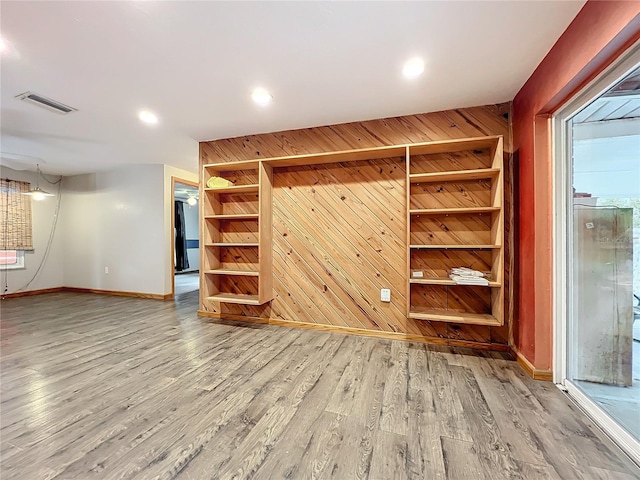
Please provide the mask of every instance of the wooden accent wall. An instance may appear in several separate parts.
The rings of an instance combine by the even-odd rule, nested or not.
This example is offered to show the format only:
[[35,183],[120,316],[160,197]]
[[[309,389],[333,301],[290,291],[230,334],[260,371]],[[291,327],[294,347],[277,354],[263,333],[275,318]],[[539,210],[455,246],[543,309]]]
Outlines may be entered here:
[[[412,339],[503,350],[509,343],[512,322],[511,293],[511,229],[506,232],[505,312],[506,324],[502,327],[475,326],[407,319],[406,276],[406,182],[405,161],[403,157],[303,167],[274,168],[273,173],[273,276],[275,298],[270,304],[259,306],[223,304],[219,314],[315,324],[319,326],[355,328],[382,335],[386,333],[405,334]],[[504,148],[506,217],[509,228],[513,202],[510,118],[511,103],[500,104],[416,115],[203,142],[200,146],[201,164],[283,156],[492,135],[504,135]],[[392,303],[380,302],[380,288],[391,288]]]

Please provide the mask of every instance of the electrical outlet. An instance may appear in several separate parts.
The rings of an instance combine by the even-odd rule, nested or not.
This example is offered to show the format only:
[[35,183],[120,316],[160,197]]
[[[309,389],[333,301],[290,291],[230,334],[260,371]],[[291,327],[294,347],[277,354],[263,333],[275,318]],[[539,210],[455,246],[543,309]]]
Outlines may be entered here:
[[104,272],[105,274],[109,274],[109,267],[107,266],[104,267]]
[[421,271],[413,271],[412,273],[412,277],[415,278],[424,278],[423,272]]
[[381,288],[381,301],[386,302],[390,302],[391,300],[391,293],[390,289],[383,288],[382,290]]

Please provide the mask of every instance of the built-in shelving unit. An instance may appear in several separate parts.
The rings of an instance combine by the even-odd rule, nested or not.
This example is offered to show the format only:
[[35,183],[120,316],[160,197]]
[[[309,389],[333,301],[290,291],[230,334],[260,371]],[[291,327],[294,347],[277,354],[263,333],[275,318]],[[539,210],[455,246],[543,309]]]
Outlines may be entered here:
[[[272,189],[274,168],[401,157],[406,159],[407,273],[407,317],[416,320],[498,326],[504,324],[503,264],[503,140],[501,136],[475,138],[291,156],[202,165],[201,185],[203,202],[202,304],[205,310],[221,311],[216,307],[209,309],[207,303],[232,303],[250,305],[261,305],[273,299],[272,270]],[[488,286],[459,285],[448,277],[453,267],[468,267],[487,273]],[[230,185],[217,188],[206,188],[207,182],[213,175],[229,180]]]
[[[504,222],[502,162],[503,152],[502,137],[487,137],[482,139],[468,139],[439,144],[408,146],[407,161],[407,274],[407,315],[410,319],[497,326],[504,324],[503,303],[503,226]],[[458,284],[449,278],[450,270],[456,267],[466,267],[486,273],[489,282],[487,286]]]
[[[203,165],[201,186],[203,202],[202,230],[203,238],[201,293],[202,303],[230,303],[250,305],[261,305],[273,299],[271,262],[272,264],[272,222],[271,218],[272,190],[272,168],[257,161],[243,161],[213,165]],[[207,181],[213,176],[224,178],[230,182],[229,186],[207,188]]]

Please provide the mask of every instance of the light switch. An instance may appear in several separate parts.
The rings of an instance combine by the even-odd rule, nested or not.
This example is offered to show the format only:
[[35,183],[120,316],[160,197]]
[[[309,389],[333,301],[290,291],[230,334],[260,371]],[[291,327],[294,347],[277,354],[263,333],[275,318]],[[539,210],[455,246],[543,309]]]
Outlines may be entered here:
[[390,289],[383,288],[382,290],[381,288],[381,301],[386,302],[390,302],[391,298],[391,293]]

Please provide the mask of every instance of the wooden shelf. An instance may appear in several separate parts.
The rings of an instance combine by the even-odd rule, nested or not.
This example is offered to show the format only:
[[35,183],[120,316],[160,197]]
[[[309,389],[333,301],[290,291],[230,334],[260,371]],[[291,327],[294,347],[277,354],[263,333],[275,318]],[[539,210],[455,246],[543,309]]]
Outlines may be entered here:
[[501,208],[499,207],[462,207],[460,208],[449,208],[427,209],[417,209],[409,210],[410,215],[445,215],[466,214],[489,213],[496,212],[500,212]]
[[263,162],[270,164],[275,168],[279,167],[313,165],[331,163],[370,160],[382,158],[406,157],[406,146],[402,145],[397,146],[393,145],[374,148],[360,149],[313,154],[309,154],[263,159]]
[[223,214],[221,215],[205,215],[204,217],[205,219],[224,220],[255,220],[259,219],[259,214]]
[[296,166],[300,166],[351,161],[368,160],[381,158],[404,157],[406,154],[406,145],[392,145],[379,147],[341,151],[316,153],[277,157],[264,158],[244,161],[210,164],[204,165],[205,168],[215,171],[234,171],[246,169],[257,168],[259,162],[270,165],[275,168],[279,167]]
[[232,242],[216,242],[212,243],[209,243],[205,244],[205,247],[219,247],[224,248],[241,247],[239,248],[246,247],[257,247],[260,245],[257,243],[252,243]]
[[497,288],[501,287],[501,282],[489,281],[489,285],[473,285],[459,284],[450,279],[442,278],[410,278],[410,284],[427,285],[459,286],[464,287],[471,286],[486,287]]
[[495,249],[499,249],[502,247],[498,245],[410,245],[410,249],[474,249],[478,250]]
[[446,182],[464,180],[491,179],[496,177],[499,173],[501,169],[493,168],[488,169],[480,169],[439,172],[415,174],[409,174],[410,183],[421,183]]
[[377,159],[382,158],[405,157],[408,147],[411,155],[418,155],[461,151],[493,148],[501,137],[497,136],[486,136],[452,140],[436,141],[411,144],[405,144],[339,151],[264,158],[240,161],[209,164],[202,165],[204,168],[215,171],[234,171],[258,168],[259,163],[270,165],[274,168],[292,166],[298,166],[342,162],[348,162]]
[[208,164],[203,165],[203,168],[209,170],[217,172],[246,170],[257,169],[259,166],[259,160],[249,160],[245,161],[225,162],[222,163]]
[[250,295],[227,293],[222,293],[211,296],[207,296],[207,300],[218,302],[251,305],[261,305],[261,304],[257,295]]
[[409,149],[410,155],[425,155],[443,153],[489,149],[494,148],[496,144],[499,140],[501,136],[488,136],[484,137],[474,137],[461,139],[440,141],[428,142],[413,144],[409,145]]
[[491,314],[468,313],[443,310],[435,310],[431,309],[422,308],[418,309],[412,309],[409,313],[409,318],[419,320],[439,321],[477,325],[499,326],[503,324]]
[[219,275],[228,275],[245,276],[258,277],[259,275],[258,271],[235,270],[227,269],[215,269],[213,270],[206,270],[204,274]]
[[206,192],[222,194],[226,193],[229,194],[236,193],[234,194],[247,193],[258,193],[259,189],[259,184],[249,184],[247,185],[235,185],[227,187],[213,188],[205,188],[204,191]]

